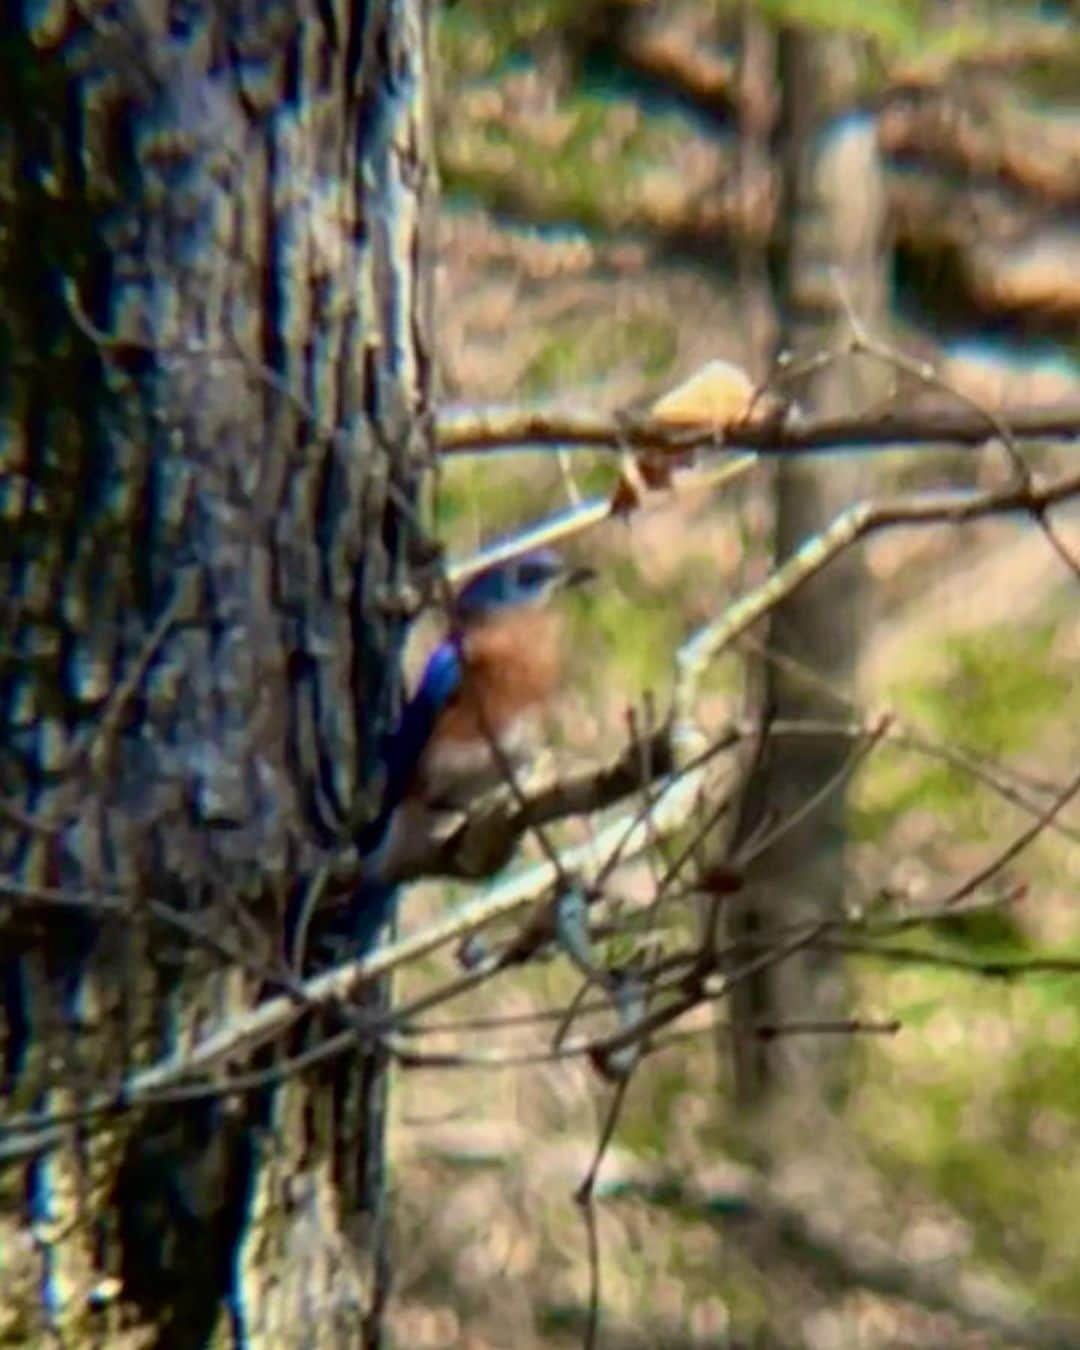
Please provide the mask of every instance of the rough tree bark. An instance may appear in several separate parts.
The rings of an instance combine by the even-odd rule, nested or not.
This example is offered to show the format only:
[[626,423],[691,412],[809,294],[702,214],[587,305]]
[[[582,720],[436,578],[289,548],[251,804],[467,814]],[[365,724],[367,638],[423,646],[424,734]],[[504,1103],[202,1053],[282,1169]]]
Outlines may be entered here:
[[[76,1111],[84,1096],[189,1041],[270,986],[282,959],[283,917],[337,835],[370,807],[376,746],[399,700],[398,658],[418,541],[409,506],[430,448],[431,353],[427,261],[432,176],[426,109],[426,0],[163,4],[15,6],[0,51],[0,388],[4,533],[0,541],[0,956],[3,978],[4,1113]],[[28,1343],[131,1344],[349,1347],[377,1341],[379,1171],[377,1075],[362,1054],[257,1095],[166,1104],[144,1115],[71,1126],[61,1145],[2,1178],[0,1293],[8,1337]],[[205,939],[162,920],[162,901]]]
[[[826,350],[847,332],[841,285],[866,324],[877,329],[886,306],[883,258],[883,189],[873,120],[853,112],[858,44],[846,36],[791,30],[780,35],[779,54],[782,100],[778,137],[782,191],[778,297],[782,319],[781,348],[803,357]],[[761,660],[755,680],[763,714],[796,719],[836,719],[836,695],[851,694],[858,644],[862,564],[852,550],[778,608],[762,638],[774,659]],[[844,795],[841,789],[787,831],[752,864],[746,897],[733,907],[735,932],[752,943],[756,934],[773,925],[836,914],[844,898]],[[816,1103],[842,1084],[842,1049],[808,1038],[783,1038],[770,1042],[740,1036],[734,1040],[737,1083],[743,1103],[773,1107],[773,1122],[805,1122]],[[771,742],[749,784],[737,833],[744,842],[788,819],[838,773],[851,747],[845,739],[824,736]],[[858,471],[852,459],[790,457],[776,468],[775,556],[782,560],[859,494]],[[738,1019],[772,1023],[801,1018],[843,1015],[843,975],[839,960],[807,953],[738,984],[733,1007]],[[792,390],[804,407],[819,414],[849,410],[872,402],[881,375],[862,364],[829,364]]]

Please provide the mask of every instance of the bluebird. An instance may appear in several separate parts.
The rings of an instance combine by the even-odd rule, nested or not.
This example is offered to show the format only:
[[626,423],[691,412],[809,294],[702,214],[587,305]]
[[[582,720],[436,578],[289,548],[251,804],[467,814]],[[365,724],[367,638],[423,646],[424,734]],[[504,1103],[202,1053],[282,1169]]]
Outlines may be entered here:
[[429,658],[415,692],[383,752],[384,792],[380,813],[359,841],[366,876],[358,891],[355,939],[361,954],[370,948],[393,911],[396,881],[407,871],[410,859],[426,846],[435,812],[463,808],[527,763],[537,741],[541,711],[556,690],[561,670],[559,617],[549,602],[556,593],[592,577],[591,569],[568,566],[557,554],[545,548],[491,566],[474,576],[451,603],[449,632]]

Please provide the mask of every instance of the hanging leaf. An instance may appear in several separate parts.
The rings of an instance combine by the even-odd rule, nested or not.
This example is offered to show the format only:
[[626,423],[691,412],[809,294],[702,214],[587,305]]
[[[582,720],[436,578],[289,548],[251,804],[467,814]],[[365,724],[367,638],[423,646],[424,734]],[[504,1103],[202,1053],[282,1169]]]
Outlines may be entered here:
[[746,371],[732,363],[718,359],[707,363],[681,384],[657,400],[651,408],[652,419],[667,426],[676,427],[702,426],[718,430],[740,423],[748,417],[754,404],[755,386]]

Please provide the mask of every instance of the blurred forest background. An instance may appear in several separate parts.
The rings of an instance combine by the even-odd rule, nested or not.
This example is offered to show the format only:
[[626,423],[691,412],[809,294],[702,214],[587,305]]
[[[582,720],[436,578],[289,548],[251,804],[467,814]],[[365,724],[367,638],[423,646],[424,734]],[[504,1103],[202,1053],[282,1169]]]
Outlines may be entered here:
[[[443,397],[461,403],[559,398],[611,410],[658,394],[718,355],[765,377],[778,322],[767,279],[778,194],[772,47],[784,22],[841,33],[854,44],[853,102],[875,119],[884,172],[885,228],[879,263],[888,301],[876,335],[935,365],[953,387],[990,406],[1050,403],[1076,395],[1080,296],[1080,33],[1068,4],[777,1],[744,7],[699,1],[525,0],[506,6],[460,0],[437,16],[437,128],[442,190],[437,308]],[[847,1083],[829,1129],[772,1156],[771,1184],[837,1244],[833,1247],[746,1203],[746,1167],[762,1161],[763,1121],[736,1103],[728,1044],[705,1034],[650,1059],[635,1076],[599,1184],[604,1346],[947,1347],[1076,1342],[1000,1332],[948,1311],[949,1302],[1035,1319],[1080,1314],[1080,984],[1066,973],[993,978],[995,963],[1079,950],[1077,814],[1071,833],[1045,834],[1007,875],[1029,881],[1028,901],[1002,912],[939,924],[925,943],[945,964],[848,957],[853,1012],[900,1019],[898,1035],[847,1038]],[[592,1152],[604,1091],[587,1065],[555,1064],[521,1070],[401,1074],[393,1142],[405,1255],[392,1324],[403,1345],[526,1346],[575,1344],[587,1304],[587,1242],[572,1197]],[[869,573],[855,685],[832,686],[838,715],[887,705],[927,740],[1004,762],[1028,785],[1064,782],[1080,760],[1080,642],[1076,582],[1032,525],[997,521],[959,529],[887,533],[865,546]],[[572,670],[558,716],[574,753],[610,742],[647,691],[666,704],[672,647],[762,572],[770,512],[766,474],[745,486],[652,507],[581,542],[602,580],[573,613]],[[849,799],[848,895],[885,878],[916,896],[972,868],[1022,817],[955,765],[889,747],[863,766]],[[437,479],[437,526],[456,555],[613,483],[611,461],[544,454],[452,461]],[[993,477],[997,460],[942,448],[866,456],[863,493]],[[558,960],[474,1007],[475,1015],[525,1013],[565,1002],[577,978]],[[932,408],[951,401],[886,373],[883,390]],[[738,710],[734,667],[714,688],[717,713]],[[406,928],[446,891],[409,899]],[[445,1039],[448,1050],[476,1043],[469,1030]],[[870,184],[849,182],[853,215]]]
[[[224,1345],[335,1345],[526,1350],[596,1344],[611,1350],[982,1350],[1080,1343],[1080,812],[1064,791],[1080,765],[1080,516],[1076,494],[1053,513],[1054,541],[1029,513],[873,533],[800,593],[818,605],[751,628],[710,668],[699,698],[706,731],[749,720],[766,702],[838,725],[845,788],[768,852],[779,926],[821,900],[842,935],[791,966],[797,986],[746,979],[733,999],[706,994],[619,1083],[586,1055],[552,1053],[552,1037],[583,978],[559,946],[394,1031],[389,1118],[390,1245],[384,1242],[377,1056],[336,999],[303,1002],[310,968],[282,960],[283,914],[356,821],[348,794],[370,780],[408,614],[386,602],[390,582],[418,575],[415,516],[455,563],[543,518],[627,491],[625,458],[575,447],[439,454],[410,499],[434,427],[500,403],[636,414],[714,359],[734,363],[784,401],[788,366],[810,360],[810,415],[974,414],[1076,406],[1080,395],[1080,5],[979,0],[450,0],[430,7],[438,201],[433,337],[407,268],[422,256],[426,155],[417,5],[23,5],[1,52],[11,136],[0,136],[0,187],[27,210],[0,226],[13,326],[0,325],[23,432],[3,445],[11,632],[0,649],[0,808],[4,1109],[18,1118],[0,1178],[0,1345]],[[909,492],[1000,487],[1010,479],[1008,444],[869,447],[761,460],[719,488],[690,468],[568,542],[599,580],[567,601],[569,670],[549,730],[556,769],[602,763],[671,705],[674,652],[851,502]],[[593,950],[612,971],[641,954],[664,849],[619,869]],[[763,755],[756,785],[730,814],[734,856],[798,812]],[[751,939],[758,894],[735,865],[696,878]],[[398,1005],[464,976],[445,947],[393,973]],[[399,930],[412,935],[475,887],[429,880],[408,889]],[[656,925],[661,943],[699,933],[700,895],[680,893]],[[1022,446],[1036,474],[1075,472],[1077,452],[1067,436]],[[969,880],[980,904],[925,924],[917,912]],[[247,1047],[243,1018],[273,995],[289,1015]],[[587,1210],[578,1200],[614,1102],[619,1108]],[[439,626],[421,619],[404,652],[413,679]],[[241,1035],[187,1073],[183,1053],[240,1024]],[[857,929],[859,912],[901,914],[885,937]],[[1033,837],[975,887],[980,870],[1028,829]],[[319,794],[341,809],[336,836],[312,809]],[[588,838],[592,821],[561,823],[558,841]],[[302,1056],[344,1036],[332,1064]],[[608,1004],[576,1036],[613,1023]],[[353,1279],[357,1249],[379,1268]]]

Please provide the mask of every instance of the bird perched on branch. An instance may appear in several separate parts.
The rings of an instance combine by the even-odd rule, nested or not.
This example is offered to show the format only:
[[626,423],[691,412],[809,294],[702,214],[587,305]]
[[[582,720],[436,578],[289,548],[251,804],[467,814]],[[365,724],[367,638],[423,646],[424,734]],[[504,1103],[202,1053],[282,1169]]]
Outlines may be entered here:
[[556,689],[561,671],[559,617],[549,603],[555,594],[592,576],[591,569],[569,566],[551,550],[540,550],[491,566],[474,576],[458,593],[449,608],[449,632],[428,660],[420,681],[383,753],[385,784],[380,814],[359,840],[366,876],[357,893],[356,938],[360,954],[369,949],[393,911],[396,883],[428,843],[436,812],[463,808],[529,761],[539,730],[539,714]]

